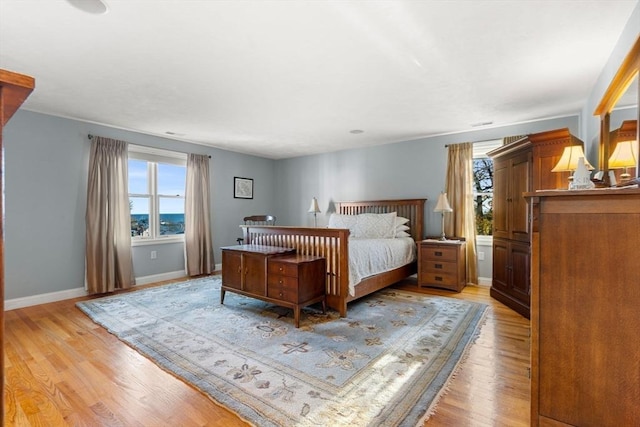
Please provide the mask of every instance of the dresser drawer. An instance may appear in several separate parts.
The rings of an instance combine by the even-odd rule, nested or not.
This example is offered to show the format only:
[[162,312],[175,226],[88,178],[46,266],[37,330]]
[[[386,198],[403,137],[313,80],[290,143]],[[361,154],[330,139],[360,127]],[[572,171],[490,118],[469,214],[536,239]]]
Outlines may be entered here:
[[298,297],[298,283],[296,278],[286,276],[270,275],[268,279],[267,293],[267,297],[290,302],[297,303]]
[[458,268],[458,264],[454,262],[446,262],[444,261],[427,259],[423,264],[424,271],[435,273],[433,274],[456,274]]
[[449,246],[426,246],[421,247],[421,255],[424,259],[429,260],[434,260],[451,261],[455,262],[457,259],[457,251],[460,249],[456,246],[449,245]]
[[420,274],[420,282],[434,286],[457,287],[457,276],[454,272],[453,274],[432,272],[427,271]]
[[281,275],[293,277],[298,277],[299,265],[294,263],[282,261],[273,258],[268,261],[268,275]]

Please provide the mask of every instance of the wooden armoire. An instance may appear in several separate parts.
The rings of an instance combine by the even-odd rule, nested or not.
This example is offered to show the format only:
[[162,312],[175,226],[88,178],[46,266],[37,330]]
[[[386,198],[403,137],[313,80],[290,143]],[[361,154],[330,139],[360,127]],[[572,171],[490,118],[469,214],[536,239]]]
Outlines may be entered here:
[[[35,83],[32,77],[0,69],[0,168],[3,164],[2,159],[3,150],[2,141],[3,128],[33,90]],[[0,221],[0,336],[0,425],[4,425],[4,228],[4,221]],[[4,219],[4,208],[3,204],[4,197],[0,197],[0,211]],[[4,170],[0,170],[0,188],[3,188]]]
[[493,236],[493,275],[490,293],[492,297],[500,301],[525,317],[530,319],[531,259],[531,210],[522,193],[545,189],[568,189],[569,172],[550,172],[561,157],[564,147],[571,145],[583,145],[583,142],[571,134],[567,128],[549,131],[527,135],[506,144],[488,153],[494,163]]

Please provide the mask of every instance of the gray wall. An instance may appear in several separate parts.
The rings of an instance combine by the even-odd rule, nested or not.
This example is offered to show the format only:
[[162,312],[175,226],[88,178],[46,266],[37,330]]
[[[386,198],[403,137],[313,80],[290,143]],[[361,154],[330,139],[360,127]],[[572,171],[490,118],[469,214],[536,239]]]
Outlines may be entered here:
[[[220,246],[235,244],[241,234],[238,225],[243,216],[254,213],[275,211],[274,175],[275,165],[273,160],[226,151],[123,130],[20,110],[7,125],[3,136],[5,171],[5,299],[11,299],[79,288],[84,285],[84,256],[86,189],[90,142],[86,135],[91,134],[125,140],[131,143],[178,151],[211,155],[212,228],[216,263],[220,262]],[[137,278],[184,270],[184,249],[182,243],[137,246],[133,248],[134,269]],[[233,199],[233,176],[254,178],[254,200]],[[151,250],[157,251],[157,260],[150,260]]]
[[425,227],[428,234],[441,234],[441,217],[433,212],[439,191],[444,191],[447,156],[445,145],[450,144],[497,139],[507,136],[533,133],[567,127],[576,136],[579,131],[579,116],[561,118],[435,137],[362,149],[347,150],[325,154],[281,160],[277,162],[276,181],[278,205],[282,211],[278,213],[280,222],[292,225],[304,224],[313,226],[313,216],[307,212],[312,197],[317,197],[322,212],[318,216],[318,226],[326,226],[330,213],[334,210],[333,203],[338,201],[404,198],[427,198]]

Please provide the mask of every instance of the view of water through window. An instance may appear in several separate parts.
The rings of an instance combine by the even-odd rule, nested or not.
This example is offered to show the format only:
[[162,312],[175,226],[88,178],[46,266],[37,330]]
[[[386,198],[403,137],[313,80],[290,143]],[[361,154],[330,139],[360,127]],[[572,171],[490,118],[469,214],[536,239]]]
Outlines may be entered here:
[[184,234],[184,199],[186,175],[186,169],[184,165],[168,164],[136,159],[129,159],[129,200],[131,216],[131,237],[141,239]]

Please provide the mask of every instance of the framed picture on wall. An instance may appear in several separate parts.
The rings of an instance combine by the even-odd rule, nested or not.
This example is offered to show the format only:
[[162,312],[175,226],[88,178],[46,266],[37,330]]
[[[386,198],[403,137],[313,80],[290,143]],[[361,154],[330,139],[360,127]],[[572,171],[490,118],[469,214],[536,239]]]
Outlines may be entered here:
[[253,199],[253,179],[240,177],[234,177],[234,198],[247,199]]

